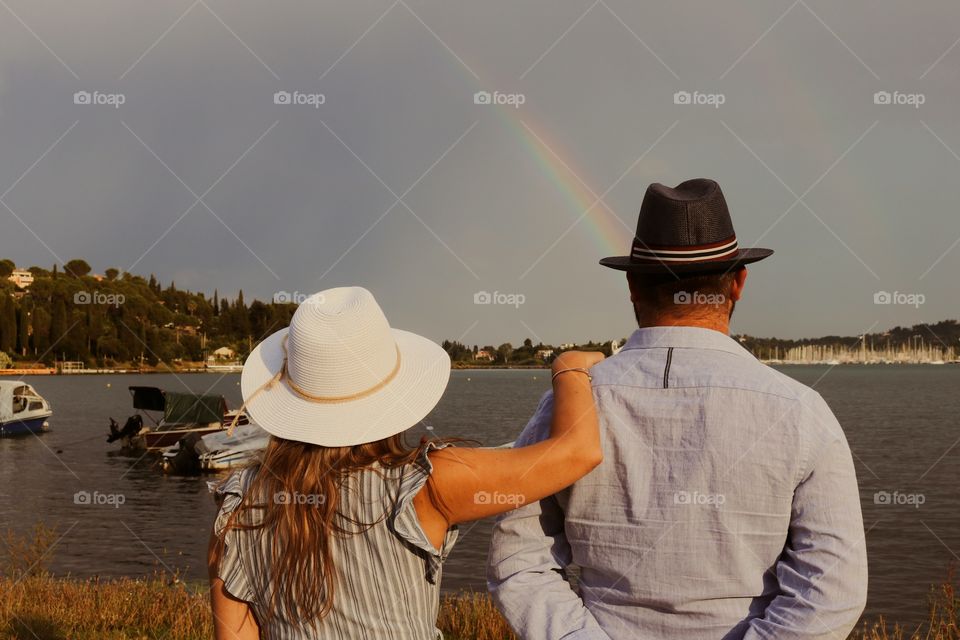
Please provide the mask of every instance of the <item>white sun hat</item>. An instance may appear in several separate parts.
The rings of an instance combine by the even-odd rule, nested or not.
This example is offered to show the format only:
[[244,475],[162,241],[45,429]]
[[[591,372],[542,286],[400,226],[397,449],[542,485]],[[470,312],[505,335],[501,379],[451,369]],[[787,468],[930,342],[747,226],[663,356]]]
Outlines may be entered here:
[[253,420],[269,433],[282,438],[330,447],[349,446],[385,439],[417,424],[434,408],[445,390],[450,374],[450,359],[445,350],[429,339],[391,327],[371,293],[360,286],[330,289],[310,296],[295,311],[289,327],[270,335],[255,348],[245,362],[240,383],[245,406]]

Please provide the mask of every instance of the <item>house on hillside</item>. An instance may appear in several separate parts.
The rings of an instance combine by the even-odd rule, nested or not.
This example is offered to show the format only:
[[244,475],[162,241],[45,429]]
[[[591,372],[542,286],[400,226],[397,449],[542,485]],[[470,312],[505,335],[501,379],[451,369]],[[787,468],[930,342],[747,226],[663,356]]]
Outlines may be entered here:
[[34,281],[34,276],[30,271],[22,269],[14,269],[10,276],[7,279],[12,282],[18,287],[22,289],[28,288]]
[[480,361],[478,360],[489,361],[493,361],[495,357],[494,354],[487,350],[483,349],[477,351],[474,355],[474,359]]
[[236,352],[228,347],[224,346],[217,349],[213,351],[213,355],[215,359],[220,360],[234,360],[236,356]]
[[554,349],[543,349],[536,351],[535,358],[546,361],[553,357],[554,353]]

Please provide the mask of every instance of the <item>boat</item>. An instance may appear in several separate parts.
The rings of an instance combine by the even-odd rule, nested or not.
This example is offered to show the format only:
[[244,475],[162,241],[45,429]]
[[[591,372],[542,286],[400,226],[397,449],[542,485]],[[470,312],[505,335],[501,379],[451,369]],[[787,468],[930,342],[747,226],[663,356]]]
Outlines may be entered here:
[[49,424],[48,420],[52,415],[51,405],[30,385],[18,380],[1,380],[0,385],[0,436],[42,433],[49,430]]
[[186,475],[204,472],[217,472],[247,465],[259,460],[269,443],[270,435],[255,423],[248,422],[235,428],[231,433],[229,429],[205,435],[191,434],[163,452],[162,457],[162,466],[164,471],[171,474]]
[[[128,387],[133,399],[133,408],[139,412],[128,418],[122,429],[113,418],[110,418],[110,432],[106,442],[121,441],[124,449],[144,449],[148,451],[159,452],[178,443],[182,438],[193,435],[201,436],[221,431],[237,417],[237,424],[247,424],[246,414],[228,411],[225,399],[221,395],[188,393],[166,391],[155,387],[133,386]],[[153,425],[144,425],[144,414],[152,421]],[[163,417],[156,419],[154,413],[161,413]]]

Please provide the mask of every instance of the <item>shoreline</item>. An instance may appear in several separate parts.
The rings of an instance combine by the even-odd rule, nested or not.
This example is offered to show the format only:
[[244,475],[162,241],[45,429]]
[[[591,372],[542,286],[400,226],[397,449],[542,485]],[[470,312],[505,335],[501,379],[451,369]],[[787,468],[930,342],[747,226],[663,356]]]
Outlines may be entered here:
[[[238,374],[242,372],[242,367],[236,367],[220,370],[203,367],[189,367],[177,368],[169,367],[167,368],[120,368],[90,369],[63,371],[53,368],[36,368],[24,369],[14,368],[0,370],[0,378],[102,375],[144,375],[167,374]],[[960,365],[960,361],[880,362],[845,362],[760,360],[760,362],[769,366],[935,366]],[[462,363],[453,363],[451,368],[455,371],[513,370],[550,371],[550,365],[474,365]]]

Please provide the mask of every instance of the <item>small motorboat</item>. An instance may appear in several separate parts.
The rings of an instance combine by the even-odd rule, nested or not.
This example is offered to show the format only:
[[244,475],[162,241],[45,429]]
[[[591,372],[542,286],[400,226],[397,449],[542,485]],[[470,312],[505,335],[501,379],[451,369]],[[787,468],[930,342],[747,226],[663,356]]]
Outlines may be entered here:
[[0,385],[0,436],[27,434],[31,433],[35,434],[49,430],[49,424],[48,420],[52,415],[52,410],[50,405],[32,386],[21,381],[1,380]]
[[235,428],[232,433],[227,430],[200,436],[195,434],[185,437],[177,444],[163,451],[162,463],[164,472],[181,475],[221,471],[247,465],[259,459],[269,443],[270,435],[256,424],[248,422]]
[[[106,442],[120,441],[125,449],[145,449],[149,451],[160,452],[176,444],[185,437],[195,435],[199,437],[221,431],[237,417],[238,424],[247,424],[247,415],[228,411],[225,399],[220,395],[186,393],[165,391],[155,387],[132,386],[128,388],[132,395],[134,409],[140,412],[129,417],[122,429],[114,418],[110,418],[110,432]],[[144,425],[144,414],[152,421],[153,425]],[[163,413],[159,420],[152,413]]]

